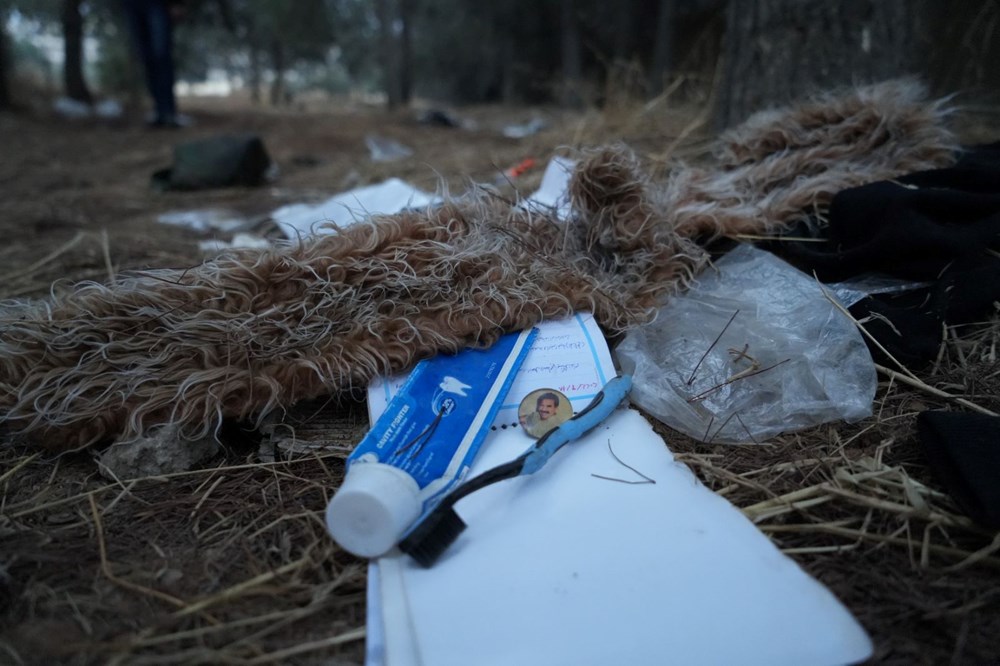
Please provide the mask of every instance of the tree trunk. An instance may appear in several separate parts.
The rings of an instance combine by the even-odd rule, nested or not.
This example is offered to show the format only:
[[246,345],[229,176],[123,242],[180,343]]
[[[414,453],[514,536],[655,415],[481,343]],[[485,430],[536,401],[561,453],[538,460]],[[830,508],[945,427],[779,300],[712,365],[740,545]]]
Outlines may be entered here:
[[783,104],[817,90],[872,82],[922,71],[922,49],[918,41],[925,2],[906,0],[729,0],[723,50],[722,74],[713,115],[715,129],[721,129],[740,122],[757,110]]
[[260,104],[262,98],[261,93],[262,76],[261,49],[260,45],[252,39],[249,42],[249,82],[251,101],[255,104]]
[[286,64],[284,47],[280,39],[274,38],[271,43],[271,47],[270,51],[273,74],[270,91],[270,101],[272,106],[280,106],[285,100],[285,80],[284,82]]
[[503,32],[498,36],[499,42],[498,54],[500,58],[499,66],[501,82],[500,86],[501,94],[501,100],[504,105],[512,105],[517,101],[518,89],[516,78],[515,55],[515,46],[512,38],[509,33]]
[[656,96],[664,90],[667,77],[673,66],[673,53],[676,0],[660,0],[656,28],[654,47],[650,71],[649,86],[652,96]]
[[631,60],[634,54],[634,38],[636,13],[638,9],[633,1],[620,3],[617,5],[612,27],[613,35],[612,55],[614,60],[620,62],[627,62]]
[[376,14],[379,24],[379,41],[381,62],[384,80],[384,86],[387,97],[387,105],[390,110],[397,108],[401,102],[401,92],[399,62],[397,51],[397,41],[394,34],[394,24],[396,16],[393,0],[376,0],[375,6]]
[[11,53],[6,28],[7,17],[5,12],[0,11],[0,110],[5,110],[11,107],[11,97],[9,83],[9,74],[12,68],[10,58]]
[[580,89],[582,78],[582,53],[579,27],[573,0],[561,0],[560,6],[561,12],[561,49],[562,81],[561,102],[566,107],[579,107],[583,101]]
[[945,94],[962,91],[962,103],[966,104],[974,100],[981,105],[994,108],[1000,103],[1000,67],[995,66],[1000,60],[1000,41],[996,37],[996,30],[1000,20],[1000,4],[993,2],[974,3],[970,2],[935,3],[928,13],[929,36],[934,43],[949,46],[930,50],[929,78],[936,93]]
[[92,104],[93,99],[85,80],[83,72],[84,55],[83,48],[83,19],[80,9],[83,0],[63,0],[62,11],[62,23],[64,38],[64,86],[66,95],[70,98],[88,104]]
[[400,0],[400,11],[401,31],[399,41],[399,57],[398,61],[399,73],[400,100],[403,105],[410,103],[412,96],[412,38],[413,0]]

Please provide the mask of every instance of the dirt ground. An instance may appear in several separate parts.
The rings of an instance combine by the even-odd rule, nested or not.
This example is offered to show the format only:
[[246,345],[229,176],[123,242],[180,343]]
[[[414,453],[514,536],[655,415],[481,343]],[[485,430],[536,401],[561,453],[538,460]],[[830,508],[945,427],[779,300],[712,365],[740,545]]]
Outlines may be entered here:
[[[54,457],[6,435],[0,449],[0,664],[362,663],[365,631],[365,563],[337,549],[326,535],[321,512],[343,475],[342,451],[265,465],[256,458],[258,434],[235,427],[225,435],[226,452],[203,471],[138,480],[108,481],[99,475],[90,450]],[[179,130],[147,130],[137,121],[66,121],[52,116],[0,115],[0,298],[38,298],[80,279],[102,280],[119,270],[194,266],[205,257],[196,244],[214,234],[157,223],[157,215],[176,210],[227,208],[246,217],[248,229],[265,230],[267,213],[288,202],[313,201],[394,175],[425,189],[463,190],[471,180],[494,181],[506,169],[532,157],[538,164],[514,184],[531,192],[554,151],[623,139],[655,163],[669,153],[696,156],[704,138],[699,106],[642,105],[573,113],[548,109],[484,108],[461,110],[475,130],[421,125],[410,111],[391,114],[359,104],[315,105],[278,111],[210,100],[186,101],[195,125]],[[710,486],[746,512],[787,553],[832,590],[855,614],[876,642],[875,664],[979,664],[1000,662],[1000,534],[974,526],[958,512],[925,464],[914,436],[914,415],[950,401],[888,379],[879,386],[875,417],[854,425],[833,424],[752,447],[704,446],[659,426],[672,450]],[[276,180],[260,188],[157,193],[148,186],[152,171],[170,164],[172,146],[179,141],[230,132],[258,133],[280,169]],[[942,363],[923,380],[996,411],[1000,408],[995,355],[999,326],[993,321],[960,330],[942,352]],[[368,423],[364,404],[357,397],[343,396],[319,406],[347,443],[361,437]],[[371,133],[409,145],[414,155],[396,162],[374,163],[363,143]],[[523,140],[507,139],[499,131],[505,124],[527,122],[538,114],[548,128]],[[790,507],[782,498],[811,487],[820,501]],[[990,126],[969,125],[967,139],[991,138]]]

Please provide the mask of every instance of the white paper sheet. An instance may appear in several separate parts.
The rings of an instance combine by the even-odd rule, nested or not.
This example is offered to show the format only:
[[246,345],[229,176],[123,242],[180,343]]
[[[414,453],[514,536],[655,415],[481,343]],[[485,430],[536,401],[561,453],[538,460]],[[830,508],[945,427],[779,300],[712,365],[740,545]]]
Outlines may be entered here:
[[[538,325],[539,332],[530,349],[493,424],[493,428],[517,427],[518,420],[517,409],[522,398],[533,391],[542,388],[556,389],[568,397],[575,412],[585,407],[616,372],[602,332],[591,314],[581,313],[564,320],[543,322]],[[376,379],[368,388],[369,422],[374,423],[406,379],[406,374],[385,379]]]
[[[477,491],[456,505],[468,528],[432,568],[424,569],[402,554],[378,560],[380,607],[370,610],[383,619],[385,666],[447,665],[508,666],[712,664],[813,665],[854,663],[870,656],[872,647],[867,635],[833,595],[786,557],[735,508],[700,484],[686,467],[675,462],[664,443],[639,413],[622,409],[595,431],[561,450],[534,476],[514,479]],[[520,454],[530,442],[519,430],[491,432],[472,471],[477,473]],[[631,485],[595,478],[592,473],[631,480],[638,477],[615,461],[608,449],[609,439],[618,457],[655,480],[656,484]]]
[[[675,462],[666,445],[639,413],[622,409],[596,430],[561,450],[536,475],[506,481],[474,493],[456,505],[468,528],[432,568],[424,569],[402,554],[381,558],[371,568],[368,615],[368,666],[508,666],[715,664],[817,666],[861,662],[873,653],[866,633],[833,595],[786,557],[735,508],[700,484],[686,467]],[[564,322],[577,336],[564,339],[546,323],[519,376],[496,423],[503,425],[520,396],[542,386],[578,388],[577,400],[590,402],[590,384],[602,384],[615,373],[604,341],[592,320]],[[472,476],[517,456],[532,443],[518,428],[492,431],[471,471]],[[572,164],[552,160],[534,202],[566,209],[564,194]],[[608,441],[620,458],[657,482],[635,485],[595,478],[593,474],[637,481],[637,477],[612,458]],[[562,359],[581,361],[574,371],[589,366],[591,375],[577,380],[557,374],[571,370]],[[384,407],[387,398],[384,385],[373,398]],[[550,364],[552,374],[529,370]]]
[[180,211],[172,211],[159,215],[157,219],[159,223],[188,228],[200,232],[216,231],[229,232],[248,226],[249,221],[234,211],[222,208],[205,208]]
[[538,190],[529,197],[527,201],[532,205],[540,205],[554,209],[558,218],[564,220],[569,216],[571,209],[568,193],[569,183],[577,161],[555,155],[548,163]]
[[[421,190],[397,178],[390,178],[384,182],[359,188],[338,194],[318,204],[290,204],[277,209],[270,216],[289,238],[317,233],[330,233],[330,227],[322,227],[322,223],[333,222],[342,227],[348,226],[373,214],[393,214],[408,208],[420,208],[439,202],[440,198],[435,195]],[[575,165],[574,161],[556,156],[547,165],[540,188],[527,200],[532,205],[539,205],[554,208],[559,217],[564,219],[569,213],[569,203],[566,194],[570,176]]]
[[284,206],[272,212],[272,218],[287,236],[308,235],[315,233],[329,233],[331,229],[318,226],[326,222],[333,222],[342,227],[348,226],[373,214],[392,214],[408,208],[427,206],[439,200],[436,196],[420,190],[397,178],[391,178],[381,183],[359,188],[339,194],[317,205],[293,204]]

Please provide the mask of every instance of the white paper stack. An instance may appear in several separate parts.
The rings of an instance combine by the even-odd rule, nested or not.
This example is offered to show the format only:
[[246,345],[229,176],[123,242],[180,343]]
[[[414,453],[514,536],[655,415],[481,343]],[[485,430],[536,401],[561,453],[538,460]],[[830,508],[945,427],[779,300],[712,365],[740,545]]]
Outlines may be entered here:
[[[591,434],[562,448],[536,475],[513,479],[479,490],[455,505],[468,527],[433,567],[426,570],[401,553],[380,559],[371,566],[368,629],[368,666],[453,665],[508,666],[712,664],[825,665],[856,663],[870,656],[873,648],[863,629],[833,595],[784,554],[733,506],[701,485],[687,467],[675,462],[664,441],[638,412],[622,408]],[[474,475],[521,454],[533,442],[516,428],[491,432],[470,474]],[[543,351],[532,350],[523,367],[544,365]],[[615,459],[610,451],[656,483],[626,483],[643,480]]]

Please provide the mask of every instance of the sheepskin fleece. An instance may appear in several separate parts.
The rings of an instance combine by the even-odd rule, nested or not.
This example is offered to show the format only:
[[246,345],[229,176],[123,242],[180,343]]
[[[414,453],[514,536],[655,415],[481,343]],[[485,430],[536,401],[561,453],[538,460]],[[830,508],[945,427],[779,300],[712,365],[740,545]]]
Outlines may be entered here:
[[499,335],[583,310],[592,311],[605,330],[616,333],[649,321],[667,296],[683,288],[708,259],[696,241],[720,235],[776,232],[829,201],[840,189],[952,163],[956,147],[942,104],[925,101],[923,88],[912,82],[890,82],[756,115],[719,139],[712,168],[676,167],[665,182],[651,182],[636,157],[622,146],[607,147],[584,153],[571,181],[572,218],[566,222],[483,189],[425,211],[378,217],[332,233],[261,251],[234,251],[187,271],[163,270],[119,275],[112,284],[85,283],[43,302],[6,302],[0,314],[0,412],[8,427],[51,449],[75,448],[121,436],[132,437],[160,424],[176,424],[190,437],[212,433],[225,418],[258,419],[302,400],[366,385],[376,375],[403,371],[432,354],[491,344]]

